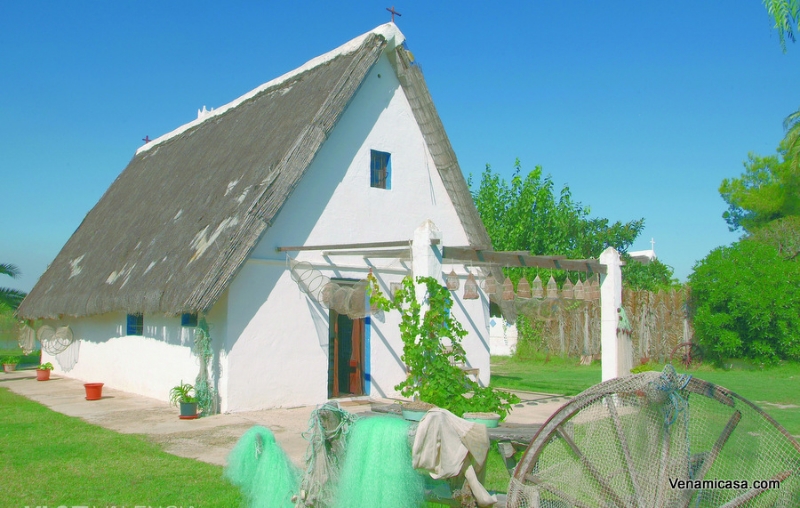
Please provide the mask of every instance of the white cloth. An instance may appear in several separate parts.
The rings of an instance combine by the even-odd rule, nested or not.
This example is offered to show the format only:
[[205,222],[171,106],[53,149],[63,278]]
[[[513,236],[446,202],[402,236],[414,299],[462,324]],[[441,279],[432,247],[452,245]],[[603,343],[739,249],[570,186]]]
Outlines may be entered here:
[[482,471],[488,453],[489,439],[486,426],[464,420],[444,409],[437,408],[428,411],[418,425],[412,449],[412,463],[414,468],[427,471],[433,479],[451,478],[464,474],[468,483],[480,506],[490,506],[498,501],[495,496],[490,496],[477,478],[476,471]]

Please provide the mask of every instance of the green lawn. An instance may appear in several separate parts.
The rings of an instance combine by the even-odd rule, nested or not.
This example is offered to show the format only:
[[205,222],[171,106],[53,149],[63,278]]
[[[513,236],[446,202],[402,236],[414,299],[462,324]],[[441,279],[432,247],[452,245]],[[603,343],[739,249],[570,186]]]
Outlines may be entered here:
[[[686,372],[701,379],[720,385],[755,403],[782,425],[793,435],[800,436],[800,364],[786,363],[776,367],[763,369],[753,368],[741,363],[728,371],[704,365]],[[590,366],[581,366],[576,359],[553,357],[546,362],[544,358],[522,361],[501,357],[493,357],[491,385],[496,387],[566,395],[574,395],[599,382],[602,376],[599,361]],[[664,365],[655,365],[653,369],[660,370]]]
[[178,506],[235,508],[242,503],[238,490],[222,479],[222,467],[168,454],[142,436],[120,434],[53,411],[39,404],[0,387],[0,480],[3,506],[13,507],[34,506],[138,506]]

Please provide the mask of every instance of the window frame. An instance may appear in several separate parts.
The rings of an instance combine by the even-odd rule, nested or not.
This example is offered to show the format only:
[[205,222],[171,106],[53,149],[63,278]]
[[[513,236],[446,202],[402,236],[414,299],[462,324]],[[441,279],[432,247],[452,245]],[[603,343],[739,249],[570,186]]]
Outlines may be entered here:
[[182,313],[180,317],[181,321],[181,327],[198,327],[198,313]]
[[131,336],[143,336],[144,327],[143,314],[139,313],[134,314],[127,314],[126,319],[126,335]]
[[373,149],[370,149],[370,188],[391,190],[391,153]]

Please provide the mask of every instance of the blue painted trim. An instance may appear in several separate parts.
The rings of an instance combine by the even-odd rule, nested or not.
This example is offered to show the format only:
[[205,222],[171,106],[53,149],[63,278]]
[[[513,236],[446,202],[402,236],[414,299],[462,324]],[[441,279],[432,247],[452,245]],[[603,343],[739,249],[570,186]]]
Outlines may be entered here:
[[[369,396],[371,393],[371,346],[370,348],[371,340],[371,317],[366,315],[365,320],[364,349],[364,367],[363,365],[365,395]],[[368,301],[366,305],[370,305]]]

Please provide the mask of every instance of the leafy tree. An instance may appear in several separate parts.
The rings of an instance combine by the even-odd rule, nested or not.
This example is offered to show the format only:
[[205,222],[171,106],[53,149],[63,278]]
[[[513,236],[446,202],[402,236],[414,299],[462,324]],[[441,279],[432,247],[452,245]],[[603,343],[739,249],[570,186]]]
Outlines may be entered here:
[[[26,293],[10,288],[0,287],[0,305],[3,305],[15,310],[26,296]],[[0,263],[0,275],[7,275],[13,278],[18,277],[21,273],[15,265],[11,264],[4,264]]]
[[787,153],[788,137],[781,144],[776,155],[762,157],[751,153],[744,164],[745,172],[737,178],[724,179],[718,191],[730,207],[723,215],[731,231],[740,229],[752,233],[772,221],[784,217],[800,215],[800,168],[792,164],[792,159]]
[[[556,197],[554,190],[554,184],[550,176],[543,177],[541,167],[537,166],[523,178],[521,174],[521,163],[517,158],[510,184],[493,172],[488,164],[482,175],[479,187],[472,192],[474,202],[496,250],[524,250],[536,255],[562,255],[572,258],[598,257],[608,245],[624,252],[633,243],[644,227],[644,219],[610,224],[608,219],[588,217],[591,209],[573,200],[569,188],[565,185]],[[472,189],[472,175],[467,181]]]
[[696,264],[689,280],[691,291],[691,307],[694,317],[695,338],[711,356],[720,359],[727,357],[755,359],[769,365],[780,359],[800,360],[800,287],[796,284],[800,277],[800,263],[785,259],[773,246],[747,239],[726,247],[717,248]]
[[797,258],[800,253],[800,216],[793,216],[774,220],[754,233],[751,237],[754,240],[771,246],[777,250],[781,256],[789,260]]
[[625,256],[625,264],[622,268],[623,285],[631,289],[653,291],[674,289],[680,285],[677,279],[673,277],[674,273],[674,269],[669,266],[656,259],[646,264],[640,262],[632,259],[628,256]]

